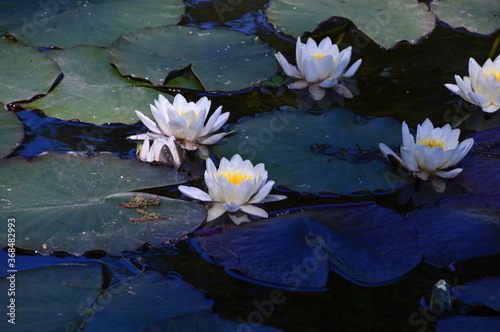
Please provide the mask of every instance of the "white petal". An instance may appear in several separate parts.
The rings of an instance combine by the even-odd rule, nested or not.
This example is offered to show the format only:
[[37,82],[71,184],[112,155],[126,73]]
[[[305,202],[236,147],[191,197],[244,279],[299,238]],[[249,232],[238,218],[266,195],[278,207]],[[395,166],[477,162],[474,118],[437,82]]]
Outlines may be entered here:
[[212,198],[205,192],[195,187],[184,186],[182,185],[177,188],[183,193],[183,194],[191,198],[196,199],[203,201],[212,201]]
[[289,84],[287,85],[289,89],[297,89],[297,90],[305,88],[309,86],[309,83],[303,80],[299,81],[297,81]]
[[419,163],[413,151],[408,149],[404,147],[401,147],[400,152],[403,166],[408,170],[412,172],[417,172],[420,170]]
[[230,133],[223,132],[225,133],[221,133],[208,136],[199,141],[200,144],[208,145],[212,145],[217,143],[218,142],[225,136]]
[[303,60],[303,67],[301,71],[304,76],[305,80],[309,83],[317,83],[319,79],[319,76],[317,68],[313,60],[309,57]]
[[162,134],[162,132],[158,127],[156,123],[140,112],[139,111],[135,111],[135,112],[140,119],[147,128],[151,131],[158,134]]
[[253,198],[248,202],[251,204],[259,203],[265,199],[269,194],[273,187],[273,185],[276,183],[273,181],[269,181],[262,187],[258,193],[253,196]]
[[379,148],[383,154],[388,160],[388,155],[390,155],[397,159],[402,165],[403,163],[402,159],[393,152],[388,146],[383,143],[379,143]]
[[475,93],[471,92],[468,95],[470,101],[474,104],[478,106],[485,107],[487,107],[490,103],[486,98]]
[[436,175],[442,178],[451,178],[455,177],[462,172],[463,169],[461,168],[457,168],[449,171],[443,171],[439,170],[433,173]]
[[294,66],[288,63],[288,62],[284,56],[279,52],[275,55],[275,56],[286,75],[291,77],[298,78],[302,78],[302,76],[299,70]]
[[499,108],[500,110],[500,106],[496,105],[492,105],[494,104],[487,106],[486,107],[482,107],[482,110],[487,113],[493,113],[497,111]]
[[199,134],[200,136],[204,136],[215,130],[212,130],[220,115],[222,110],[222,106],[219,106],[215,111],[210,117],[204,127]]
[[356,72],[362,63],[362,59],[359,59],[343,74],[343,77],[352,77]]
[[318,84],[314,84],[309,86],[309,92],[315,101],[322,100],[326,93],[325,89],[321,88]]
[[211,221],[217,218],[226,212],[225,207],[224,209],[224,204],[220,203],[214,203],[216,204],[211,204],[208,206],[207,207],[207,222]]
[[226,123],[228,118],[229,118],[230,112],[228,112],[221,114],[217,119],[217,120],[210,131],[213,132],[217,131],[218,130]]
[[252,205],[243,205],[240,207],[241,211],[242,211],[246,213],[264,218],[266,218],[268,217],[268,213],[264,210],[258,207],[256,207]]
[[260,202],[262,203],[271,202],[283,200],[287,198],[287,196],[283,195],[276,195],[272,194],[274,195],[268,195],[265,199]]

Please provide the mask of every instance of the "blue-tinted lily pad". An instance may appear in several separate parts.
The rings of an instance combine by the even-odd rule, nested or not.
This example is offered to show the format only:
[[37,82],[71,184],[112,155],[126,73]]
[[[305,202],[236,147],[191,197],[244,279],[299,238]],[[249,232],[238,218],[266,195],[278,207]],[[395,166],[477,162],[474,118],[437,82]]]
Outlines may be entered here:
[[391,47],[401,40],[405,40],[415,43],[423,36],[431,32],[435,26],[435,17],[428,9],[426,4],[411,0],[381,0],[375,1],[353,0],[346,1],[342,0],[325,0],[315,1],[313,6],[310,2],[300,0],[273,0],[265,12],[270,22],[288,34],[299,36],[306,31],[313,31],[317,25],[333,16],[346,17],[353,21],[363,32],[380,45],[387,48]]
[[378,145],[380,141],[393,146],[401,145],[401,124],[393,118],[387,117],[364,120],[357,119],[355,114],[346,109],[334,108],[319,115],[315,115],[300,111],[279,111],[260,114],[256,117],[246,118],[239,123],[230,127],[235,133],[216,146],[214,151],[220,155],[228,158],[237,153],[255,163],[264,162],[269,173],[269,178],[275,180],[276,184],[301,192],[343,194],[347,195],[381,191],[391,191],[407,183],[412,179],[403,177],[388,163],[380,152]]
[[23,137],[24,130],[22,125],[14,112],[6,112],[4,105],[0,102],[0,157],[3,157],[14,150],[20,143]]
[[[41,267],[15,273],[15,296],[0,296],[0,304],[4,310],[4,316],[0,321],[0,331],[38,331],[42,332],[63,331],[73,331],[83,323],[82,316],[88,306],[99,294],[103,281],[102,266],[69,265]],[[8,322],[8,317],[5,313],[11,311],[4,309],[10,304],[11,298],[15,300],[15,325]],[[3,277],[0,281],[1,288],[7,292],[11,280]]]
[[438,320],[436,328],[436,332],[469,332],[473,331],[490,332],[498,332],[500,325],[500,316],[487,317],[473,316],[458,316]]
[[[138,190],[178,184],[184,182],[186,178],[167,166],[155,167],[137,160],[123,160],[109,153],[102,153],[90,159],[83,154],[71,153],[67,154],[47,153],[30,162],[21,157],[12,158],[0,161],[0,171],[2,175],[0,186],[0,217],[4,219],[12,218],[16,220],[16,234],[23,234],[16,238],[16,245],[21,248],[35,250],[41,253],[63,250],[77,255],[89,250],[104,250],[110,253],[119,253],[125,250],[133,250],[146,243],[156,246],[168,240],[175,239],[191,231],[205,220],[206,209],[200,204],[148,194],[132,193]],[[0,229],[0,247],[7,246],[7,228]]]
[[361,284],[372,285],[393,281],[403,276],[421,261],[423,250],[420,244],[419,235],[414,225],[390,210],[371,203],[333,206],[321,211],[301,212],[246,224],[214,235],[204,236],[198,235],[198,239],[203,249],[219,264],[230,270],[234,270],[251,279],[268,284],[294,289],[316,289],[325,287],[328,275],[329,267],[350,280]]
[[235,31],[216,29],[204,30],[192,27],[174,26],[166,26],[153,29],[147,29],[121,37],[111,47],[111,61],[118,69],[122,75],[143,78],[157,85],[163,84],[168,75],[189,66],[205,90],[237,90],[242,89],[269,78],[276,73],[277,63],[273,55],[273,51],[264,43],[254,40],[254,37]]
[[500,179],[500,174],[498,171],[500,164],[500,158],[491,157],[480,155],[467,155],[461,162],[459,166],[464,169],[460,177],[460,184],[476,194],[489,194],[493,195],[498,194]]
[[0,37],[0,102],[5,104],[24,100],[28,100],[37,95],[47,93],[55,80],[61,73],[59,66],[47,56],[34,48],[28,47],[4,37]]
[[412,219],[418,228],[425,246],[425,256],[432,263],[446,267],[458,261],[500,252],[500,196],[487,195],[465,195],[448,199],[442,202],[439,207],[426,208],[415,214]]
[[472,306],[485,305],[497,311],[500,311],[500,277],[491,277],[478,281],[474,281],[464,285],[460,285],[453,288],[453,297]]
[[167,24],[174,24],[179,21],[184,11],[183,3],[179,0],[149,0],[146,6],[142,0],[113,1],[102,0],[82,1],[78,0],[52,1],[27,0],[2,1],[2,10],[0,14],[0,30],[6,30],[22,41],[34,46],[41,47],[55,46],[66,48],[81,44],[106,46],[110,44],[120,36],[147,27],[155,27]]
[[78,46],[70,49],[47,51],[47,55],[60,65],[64,73],[64,77],[57,87],[47,95],[31,103],[21,104],[24,108],[41,108],[47,115],[65,120],[79,119],[84,122],[99,124],[111,122],[134,123],[138,121],[135,110],[149,109],[149,104],[153,103],[158,97],[158,92],[143,86],[137,86],[129,79],[121,77],[109,63],[109,53],[107,49],[94,46]]
[[258,332],[283,332],[281,330],[263,325],[252,323],[241,323],[211,316],[193,315],[178,317],[159,321],[147,328],[142,330],[142,332],[155,332],[159,331],[180,332],[197,332],[201,331],[206,332],[225,332],[244,331],[246,330]]
[[140,331],[157,321],[164,319],[194,314],[211,314],[210,306],[202,293],[183,281],[177,280],[168,280],[158,272],[152,271],[137,276],[110,288],[96,299],[91,308],[96,314],[86,319],[86,329],[93,331]]

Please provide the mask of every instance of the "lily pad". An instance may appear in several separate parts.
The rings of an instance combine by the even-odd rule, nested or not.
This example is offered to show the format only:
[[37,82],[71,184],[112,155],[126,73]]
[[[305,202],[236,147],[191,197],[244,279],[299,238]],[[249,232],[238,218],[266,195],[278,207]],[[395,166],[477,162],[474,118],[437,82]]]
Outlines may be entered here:
[[390,165],[379,151],[378,144],[382,142],[394,146],[401,144],[401,124],[391,117],[364,119],[357,119],[355,114],[346,109],[334,108],[319,115],[315,115],[300,111],[279,111],[261,114],[254,118],[245,118],[239,124],[231,126],[229,130],[236,130],[236,134],[224,139],[224,143],[216,146],[214,151],[220,155],[228,158],[237,153],[255,163],[264,162],[270,178],[277,184],[299,192],[357,195],[380,191],[390,191],[407,183],[410,179],[404,178]]
[[454,287],[453,292],[453,296],[457,299],[472,306],[485,305],[496,311],[500,311],[500,277],[493,277],[485,279]]
[[423,36],[431,32],[435,26],[435,17],[428,9],[426,4],[420,3],[416,0],[382,0],[376,1],[352,0],[348,1],[340,0],[323,0],[315,1],[314,4],[300,0],[272,0],[266,12],[269,21],[284,32],[294,36],[300,36],[306,31],[313,31],[317,25],[333,16],[345,17],[349,19],[375,42],[386,48],[392,47],[400,41],[406,40],[414,44]]
[[3,27],[20,40],[34,46],[40,47],[57,46],[65,49],[80,44],[106,46],[110,44],[120,36],[147,27],[155,27],[167,24],[174,24],[179,21],[184,11],[183,3],[179,0],[150,0],[146,6],[142,0],[116,1],[101,0],[85,1],[68,0],[62,1],[17,0],[2,2],[2,10],[0,14],[0,21]]
[[[111,154],[103,153],[91,158],[81,154],[70,153],[66,154],[46,153],[29,162],[20,157],[0,161],[0,168],[3,180],[0,186],[1,197],[0,206],[2,219],[12,218],[16,220],[16,246],[44,253],[62,250],[77,254],[81,254],[89,250],[104,250],[110,253],[119,253],[125,250],[134,250],[146,242],[156,246],[170,239],[175,239],[195,229],[205,219],[206,209],[199,204],[147,194],[131,193],[136,190],[179,184],[185,181],[185,177],[167,167],[155,167],[137,160],[123,160]],[[0,248],[7,245],[7,229],[0,230]]]
[[472,331],[491,332],[497,332],[500,325],[500,317],[496,316],[489,317],[477,316],[457,316],[438,320],[436,327],[436,332],[468,332]]
[[206,332],[225,332],[244,331],[245,328],[250,331],[261,332],[283,332],[282,330],[254,323],[242,323],[211,316],[193,315],[189,315],[187,316],[177,317],[160,321],[141,331],[144,332],[155,332],[159,331],[182,332],[197,332],[201,331]]
[[437,207],[424,209],[415,214],[412,219],[418,228],[425,246],[425,256],[431,262],[439,266],[448,267],[457,261],[500,252],[500,197],[492,195],[464,195],[445,200]]
[[[15,273],[15,297],[1,296],[0,301],[3,309],[10,305],[10,299],[14,299],[15,311],[15,325],[8,322],[6,317],[0,321],[0,330],[5,331],[13,330],[49,332],[56,331],[74,331],[83,321],[81,316],[88,304],[99,295],[103,281],[102,266],[75,265],[53,266],[41,267]],[[3,277],[0,281],[2,289],[8,290],[11,280]]]
[[22,124],[18,120],[16,114],[13,112],[6,112],[4,105],[0,103],[0,157],[3,157],[9,153],[18,145],[19,145],[23,137],[23,128]]
[[232,273],[238,277],[249,278],[275,287],[279,286],[294,289],[320,289],[326,286],[329,268],[354,282],[365,285],[373,285],[390,282],[400,278],[418,264],[422,260],[423,250],[420,244],[419,235],[414,225],[408,222],[400,215],[373,203],[359,203],[334,206],[321,211],[301,212],[242,225],[238,227],[212,235],[204,236],[197,236],[203,250],[229,271],[238,271],[240,275]]
[[489,157],[485,156],[479,156],[469,155],[462,160],[459,166],[464,169],[460,177],[460,184],[476,194],[489,194],[493,195],[498,194],[500,179],[500,175],[498,172],[498,167],[500,164],[500,158]]
[[47,93],[55,80],[61,73],[59,66],[47,56],[34,48],[28,47],[4,37],[0,39],[0,69],[0,102],[5,104],[23,100],[28,100],[37,95]]
[[277,72],[277,63],[273,55],[274,51],[265,44],[248,35],[235,31],[216,29],[204,30],[192,27],[174,26],[166,26],[152,29],[147,29],[121,37],[111,46],[111,61],[123,75],[145,79],[157,85],[163,84],[168,76],[189,66],[205,90],[237,90],[253,85],[270,77]]
[[471,1],[463,0],[440,0],[438,1],[433,1],[429,4],[434,13],[438,16],[439,19],[447,23],[453,27],[458,28],[462,27],[471,32],[487,35],[496,31],[500,26],[500,5],[498,1],[494,0],[483,0],[480,5]]
[[132,80],[121,77],[108,62],[109,53],[107,49],[95,46],[79,46],[69,49],[44,52],[60,65],[64,73],[64,77],[55,89],[46,96],[31,103],[21,104],[26,108],[38,108],[43,110],[48,116],[60,118],[66,120],[78,119],[82,121],[97,124],[112,122],[133,123],[139,121],[134,110],[140,110],[149,109],[149,104],[153,103],[158,97],[158,92],[143,86],[136,86]]
[[130,279],[123,284],[119,284],[110,288],[96,299],[90,309],[97,314],[86,319],[86,329],[93,331],[141,331],[158,320],[194,314],[210,314],[210,306],[202,293],[183,281],[177,280],[169,280],[159,273],[152,271]]

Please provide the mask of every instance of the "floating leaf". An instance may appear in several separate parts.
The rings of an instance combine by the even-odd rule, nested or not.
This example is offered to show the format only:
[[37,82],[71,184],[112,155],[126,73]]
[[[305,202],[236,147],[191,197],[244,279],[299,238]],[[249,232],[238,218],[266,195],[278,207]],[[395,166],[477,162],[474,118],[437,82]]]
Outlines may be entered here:
[[453,296],[457,299],[472,306],[484,305],[489,307],[496,311],[500,311],[500,277],[492,277],[485,279],[454,287],[453,292]]
[[419,235],[413,224],[409,223],[400,215],[372,203],[336,205],[319,212],[302,212],[241,225],[230,230],[213,235],[205,236],[198,235],[198,239],[203,249],[219,264],[230,270],[236,270],[248,278],[268,284],[296,289],[315,289],[325,287],[328,275],[329,265],[336,272],[357,283],[372,285],[392,281],[403,276],[421,261],[423,250],[420,245]]
[[498,194],[500,179],[500,175],[498,171],[498,167],[500,163],[500,159],[498,158],[483,156],[468,155],[462,160],[459,166],[464,169],[460,177],[460,184],[476,194],[489,194],[493,195]]
[[[13,330],[46,332],[59,331],[74,331],[83,321],[82,316],[86,314],[85,310],[99,294],[103,281],[102,266],[68,265],[59,265],[36,268],[16,273],[15,278],[15,296],[10,297],[5,295],[0,298],[1,307],[5,309],[11,300],[15,299],[15,325],[8,322],[6,315],[0,322],[0,330],[5,331]],[[1,289],[8,290],[11,280],[3,277],[0,281]]]
[[5,29],[22,41],[38,47],[58,46],[65,49],[80,44],[106,46],[110,44],[120,36],[147,27],[152,27],[177,23],[185,10],[181,0],[150,0],[146,6],[142,0],[114,1],[99,0],[87,1],[68,0],[64,1],[12,0],[2,2],[2,10],[0,14],[0,21]]
[[249,331],[262,332],[282,332],[282,330],[254,323],[241,323],[211,316],[193,315],[189,315],[160,321],[141,331],[144,332],[155,332],[159,331],[182,332],[197,332],[201,331],[206,332],[225,332],[244,331],[244,329],[248,327]]
[[[155,167],[137,160],[124,160],[107,153],[102,153],[92,158],[88,158],[84,155],[71,153],[65,154],[47,153],[30,162],[20,157],[0,161],[0,171],[2,175],[0,209],[2,219],[14,218],[16,222],[16,245],[22,248],[36,250],[42,253],[64,250],[78,255],[86,251],[102,249],[110,253],[119,253],[125,250],[133,250],[146,242],[156,246],[170,239],[175,239],[193,230],[204,220],[206,212],[202,205],[146,194],[132,193],[128,191],[172,185],[184,182],[185,178],[170,168],[166,167]],[[0,248],[7,245],[7,229],[0,230]]]
[[60,67],[44,54],[34,48],[24,46],[7,38],[0,38],[0,68],[0,102],[7,104],[15,101],[28,100],[39,94],[47,93],[53,83],[60,74]]
[[397,170],[392,168],[379,151],[378,145],[381,141],[389,145],[401,145],[401,124],[392,118],[373,118],[369,120],[358,120],[353,112],[340,108],[335,108],[318,115],[314,115],[300,111],[280,111],[261,114],[254,118],[247,118],[229,129],[237,132],[224,140],[228,144],[221,144],[215,147],[215,152],[228,158],[237,153],[255,163],[264,162],[270,178],[278,184],[296,191],[318,193],[358,194],[381,190],[388,191],[408,183],[409,179],[397,174]]
[[424,242],[426,258],[435,264],[446,267],[457,261],[500,252],[500,196],[465,195],[448,199],[442,202],[439,207],[429,208],[419,211],[412,219],[418,228]]
[[458,316],[456,317],[452,317],[441,319],[437,321],[436,332],[468,332],[472,331],[491,332],[498,332],[498,328],[500,325],[500,317],[496,316],[489,317],[475,316]]
[[134,111],[149,109],[149,104],[153,103],[158,97],[158,92],[142,86],[135,86],[131,80],[120,76],[108,63],[109,54],[107,49],[94,46],[78,46],[70,49],[49,51],[45,53],[61,66],[64,73],[64,78],[54,90],[46,96],[31,103],[21,105],[27,108],[40,108],[48,115],[66,120],[77,119],[86,122],[97,124],[112,122],[133,123],[139,121]]
[[498,1],[494,0],[483,0],[480,5],[471,1],[463,0],[441,0],[437,1],[433,1],[429,4],[434,13],[438,16],[439,19],[456,28],[464,27],[471,32],[488,35],[496,31],[500,26],[500,7]]
[[376,1],[352,0],[348,1],[340,0],[323,0],[315,1],[314,5],[300,0],[272,0],[266,11],[266,15],[271,23],[288,34],[295,36],[300,36],[306,31],[313,31],[317,25],[333,16],[349,18],[362,31],[377,43],[386,48],[392,47],[401,40],[405,40],[415,43],[423,36],[431,32],[435,25],[435,17],[428,9],[426,4],[413,0],[384,0]]
[[158,85],[163,84],[167,76],[185,68],[189,66],[206,90],[238,90],[252,85],[273,75],[277,69],[277,62],[273,55],[273,51],[266,45],[250,36],[234,31],[215,29],[203,30],[193,27],[171,26],[166,26],[152,29],[147,29],[119,38],[111,47],[111,61],[124,76],[140,77]]
[[98,314],[86,320],[86,329],[93,331],[140,331],[158,320],[193,314],[210,314],[210,306],[202,293],[183,281],[167,279],[159,273],[152,271],[130,279],[130,280],[112,287],[98,297],[91,309]]
[[0,157],[4,156],[11,152],[20,142],[23,136],[23,127],[17,118],[16,114],[13,112],[5,112],[4,105],[0,103]]

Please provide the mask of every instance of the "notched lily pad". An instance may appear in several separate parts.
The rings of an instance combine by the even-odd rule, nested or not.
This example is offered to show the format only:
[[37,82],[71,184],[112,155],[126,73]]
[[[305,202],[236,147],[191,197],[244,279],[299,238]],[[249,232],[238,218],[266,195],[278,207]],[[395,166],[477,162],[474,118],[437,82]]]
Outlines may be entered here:
[[420,233],[425,246],[425,256],[431,262],[440,266],[447,267],[457,261],[500,252],[500,197],[493,195],[464,195],[444,200],[439,207],[427,208],[417,212],[412,218]]
[[[103,153],[89,159],[85,155],[72,153],[65,154],[47,153],[30,162],[20,157],[2,160],[0,164],[3,179],[0,185],[1,198],[0,205],[2,219],[14,218],[16,222],[16,246],[44,253],[62,250],[75,254],[81,254],[89,250],[104,250],[110,253],[119,253],[125,250],[134,250],[146,242],[156,246],[168,240],[175,239],[191,231],[204,221],[206,213],[205,208],[199,204],[147,194],[129,192],[144,189],[178,184],[185,181],[185,177],[167,167],[155,167],[137,160],[123,160],[111,154]],[[7,245],[7,229],[0,231],[0,248]]]
[[414,44],[423,36],[431,32],[435,26],[435,17],[428,9],[426,3],[420,3],[415,0],[384,0],[374,1],[352,0],[348,1],[340,0],[325,0],[315,1],[314,5],[300,0],[272,0],[266,12],[269,21],[284,32],[296,36],[300,36],[306,31],[313,31],[317,25],[333,16],[345,17],[349,19],[375,42],[386,48],[392,47],[399,41],[406,40]]
[[67,48],[77,45],[94,45],[107,46],[120,36],[147,27],[154,27],[169,24],[174,24],[179,21],[184,11],[183,1],[177,0],[149,0],[146,6],[142,0],[115,1],[99,0],[86,1],[77,0],[55,1],[23,0],[2,1],[2,10],[0,14],[0,21],[8,31],[22,41],[34,46],[40,47],[57,46],[63,48]]
[[108,62],[109,54],[107,49],[94,46],[78,46],[70,49],[47,51],[47,55],[60,65],[64,73],[64,77],[55,89],[46,96],[31,103],[21,104],[24,108],[41,108],[48,116],[60,118],[64,120],[78,119],[87,123],[102,124],[111,122],[132,123],[139,121],[134,110],[140,110],[149,109],[149,104],[153,103],[158,97],[159,92],[142,86],[136,86],[132,80],[121,77]]
[[157,85],[163,85],[168,76],[189,66],[198,79],[205,90],[237,90],[247,87],[271,77],[277,71],[277,63],[273,55],[273,51],[265,44],[241,32],[217,29],[204,30],[192,27],[174,26],[165,26],[157,28],[143,30],[119,38],[111,47],[111,61],[118,69],[122,75],[143,78]]
[[277,184],[299,192],[356,195],[366,194],[370,192],[386,192],[391,191],[407,183],[411,180],[403,177],[391,166],[379,151],[378,144],[382,142],[394,146],[401,144],[401,124],[391,117],[364,119],[357,119],[355,114],[343,108],[334,108],[319,115],[315,115],[300,111],[279,111],[261,114],[254,118],[247,118],[229,128],[237,131],[214,148],[215,152],[228,158],[237,153],[255,163],[264,162],[271,178]]
[[485,305],[496,311],[500,311],[500,277],[492,277],[477,281],[474,281],[464,285],[460,285],[453,288],[453,297],[467,304],[472,306]]
[[[14,330],[47,332],[56,331],[73,331],[82,324],[84,312],[100,292],[103,281],[102,266],[72,265],[59,265],[53,266],[40,267],[19,272],[15,274],[15,297],[1,296],[0,301],[3,308],[7,307],[11,298],[15,299],[15,320],[15,325],[8,322],[6,317],[0,321],[0,328],[4,331],[9,331],[15,326]],[[11,280],[3,277],[0,281],[1,288],[7,290]]]
[[23,137],[24,130],[22,125],[19,121],[15,113],[6,111],[4,105],[0,102],[0,158],[5,156],[14,150],[16,146],[20,143]]
[[22,45],[22,44],[5,37],[0,37],[0,75],[0,102],[5,104],[24,100],[28,100],[37,95],[47,93],[55,80],[61,73],[59,66],[47,56],[36,49]]
[[325,287],[330,267],[336,272],[354,282],[366,285],[374,285],[393,281],[400,278],[418,264],[422,260],[423,250],[420,244],[419,235],[414,225],[408,222],[400,215],[372,203],[335,205],[321,211],[296,213],[242,225],[235,228],[212,235],[198,234],[197,238],[203,249],[218,263],[230,271],[234,270],[246,277],[269,285],[295,289],[320,289]]
[[492,33],[499,29],[500,25],[500,6],[497,0],[483,0],[480,4],[466,0],[440,0],[430,2],[429,4],[434,13],[438,16],[439,19],[447,23],[453,27],[458,28],[462,27],[471,32],[487,35]]

